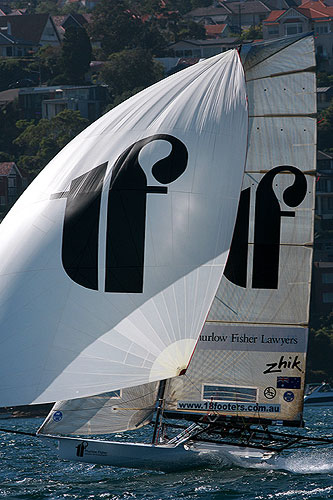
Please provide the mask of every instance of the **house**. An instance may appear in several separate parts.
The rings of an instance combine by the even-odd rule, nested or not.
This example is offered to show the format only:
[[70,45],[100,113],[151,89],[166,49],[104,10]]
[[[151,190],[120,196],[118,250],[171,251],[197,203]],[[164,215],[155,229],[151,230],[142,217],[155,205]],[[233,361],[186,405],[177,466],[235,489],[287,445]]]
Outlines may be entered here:
[[56,90],[56,95],[49,99],[45,99],[42,103],[42,117],[45,118],[50,119],[57,115],[60,112],[66,109],[80,112],[81,116],[92,122],[94,121],[102,115],[107,103],[108,94],[107,93],[107,87],[103,85],[93,85],[91,86],[64,86]]
[[189,17],[195,22],[206,25],[213,24],[229,24],[231,32],[241,32],[242,29],[261,24],[262,21],[267,18],[271,10],[265,3],[259,0],[253,0],[249,1],[221,2],[217,7],[198,8],[188,13],[185,17]]
[[206,25],[204,26],[206,33],[206,38],[208,39],[219,38],[228,37],[230,33],[230,30],[227,24],[217,24],[215,25]]
[[231,13],[231,10],[225,6],[220,5],[217,7],[212,7],[198,8],[191,11],[184,15],[184,18],[189,18],[193,21],[203,25],[214,24],[220,24],[225,23],[228,17]]
[[239,43],[239,38],[235,37],[233,38],[225,38],[202,40],[182,40],[173,43],[168,46],[168,49],[172,51],[175,57],[186,58],[207,58],[233,48],[238,47]]
[[318,87],[317,90],[317,107],[318,111],[320,111],[328,107],[332,104],[333,98],[333,86],[328,86],[330,87]]
[[326,314],[331,312],[333,308],[333,261],[329,262],[314,262],[313,269],[312,284],[313,288],[312,297],[313,305],[315,312],[322,314]]
[[91,14],[84,14],[73,13],[65,15],[53,16],[52,17],[53,22],[58,32],[60,39],[62,40],[65,32],[67,28],[72,26],[86,29],[87,25],[91,19]]
[[[320,220],[322,229],[333,229],[333,155],[321,151],[317,151],[317,171],[318,173],[316,185],[316,215]],[[333,253],[333,241],[332,243],[332,255]]]
[[81,116],[93,121],[101,116],[107,103],[107,87],[99,85],[83,86],[60,85],[56,86],[44,87],[24,88],[20,89],[18,97],[21,117],[25,119],[37,119],[44,118],[51,119],[63,110],[68,109],[80,112]]
[[0,211],[3,212],[7,211],[15,202],[21,194],[27,185],[27,178],[24,176],[22,174],[14,162],[0,162]]
[[6,27],[0,27],[0,57],[20,57],[30,55],[34,51],[35,47],[34,43],[32,41],[24,40],[14,37],[11,33],[11,25],[9,22]]
[[314,32],[315,36],[315,42],[318,68],[324,71],[333,71],[333,55],[332,51],[333,41],[333,6],[328,6],[320,0],[316,1],[312,0],[301,4],[299,7],[290,7],[289,9],[277,10],[272,11],[269,15],[263,22],[263,36],[264,40],[305,33]]
[[32,52],[36,52],[40,46],[47,45],[60,46],[60,38],[52,19],[49,14],[34,14],[30,15],[12,15],[0,16],[0,31],[2,40],[0,43],[2,50],[1,57],[11,57],[31,55]]

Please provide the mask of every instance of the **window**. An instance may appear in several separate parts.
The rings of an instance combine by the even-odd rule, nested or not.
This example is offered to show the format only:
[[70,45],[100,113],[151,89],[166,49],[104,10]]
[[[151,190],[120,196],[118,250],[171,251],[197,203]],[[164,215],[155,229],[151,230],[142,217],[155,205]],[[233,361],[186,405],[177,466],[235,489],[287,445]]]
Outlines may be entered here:
[[6,204],[6,200],[5,196],[0,196],[0,206],[5,206]]
[[330,192],[330,183],[329,179],[321,178],[320,178],[317,184],[317,191],[322,192],[326,192],[324,193]]
[[315,33],[317,34],[321,34],[328,33],[329,31],[328,25],[324,24],[320,24],[315,26]]
[[6,55],[8,56],[12,56],[12,47],[6,47]]
[[16,187],[16,177],[8,177],[8,188],[12,188]]
[[304,32],[303,31],[303,27],[301,23],[290,23],[286,24],[285,25],[285,35],[292,35],[296,34]]
[[231,401],[252,402],[256,402],[257,398],[257,388],[242,387],[230,386],[208,385],[203,385],[203,399],[209,399],[224,401]]
[[323,303],[333,303],[333,292],[324,292],[323,295]]
[[268,30],[268,34],[270,35],[274,35],[279,34],[279,30],[278,27],[273,27],[275,28],[269,28]]
[[324,284],[328,284],[333,283],[333,272],[331,273],[323,273],[322,276],[322,283]]

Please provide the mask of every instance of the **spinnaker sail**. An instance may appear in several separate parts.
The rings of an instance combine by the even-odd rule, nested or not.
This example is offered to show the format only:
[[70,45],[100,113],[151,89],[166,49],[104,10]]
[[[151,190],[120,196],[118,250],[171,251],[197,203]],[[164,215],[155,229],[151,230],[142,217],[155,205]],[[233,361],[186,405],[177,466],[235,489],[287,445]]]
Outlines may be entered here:
[[244,72],[236,50],[211,58],[155,84],[116,107],[85,130],[62,150],[32,183],[0,225],[0,310],[1,332],[0,367],[0,406],[10,406],[79,398],[147,383],[178,375],[187,365],[219,284],[231,242],[244,170],[247,142],[248,114]]

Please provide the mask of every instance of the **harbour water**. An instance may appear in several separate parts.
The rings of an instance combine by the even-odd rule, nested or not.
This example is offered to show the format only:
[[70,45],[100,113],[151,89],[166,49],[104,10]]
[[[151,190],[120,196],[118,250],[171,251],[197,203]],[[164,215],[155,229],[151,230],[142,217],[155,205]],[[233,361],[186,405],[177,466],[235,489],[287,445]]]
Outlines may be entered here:
[[[67,499],[72,500],[134,500],[138,499],[151,500],[183,499],[214,500],[236,500],[240,499],[259,500],[289,500],[328,499],[333,498],[333,446],[320,446],[313,448],[286,452],[269,466],[259,466],[251,469],[239,467],[225,461],[220,461],[195,470],[174,471],[167,473],[121,469],[104,466],[65,462],[57,458],[55,448],[47,446],[43,439],[20,435],[0,433],[0,498],[8,500],[47,500]],[[307,433],[320,436],[333,435],[333,408],[307,409],[305,415]],[[42,419],[33,419],[9,419],[1,421],[1,427],[34,433]],[[116,439],[128,441],[134,439],[129,432],[125,436],[118,435]],[[150,434],[152,429],[143,428],[140,432]]]

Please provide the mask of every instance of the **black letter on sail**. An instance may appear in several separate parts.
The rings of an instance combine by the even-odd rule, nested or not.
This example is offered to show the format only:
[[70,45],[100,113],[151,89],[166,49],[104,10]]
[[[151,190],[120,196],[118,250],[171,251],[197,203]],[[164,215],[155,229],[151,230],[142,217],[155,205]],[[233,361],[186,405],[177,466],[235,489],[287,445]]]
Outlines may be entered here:
[[75,282],[89,289],[98,290],[98,242],[100,211],[101,195],[104,178],[106,171],[107,163],[104,163],[77,178],[72,181],[68,192],[58,193],[52,194],[52,199],[61,198],[67,198],[63,230],[62,253],[62,261],[64,269],[70,278]]
[[[278,289],[278,281],[280,249],[281,217],[295,217],[295,211],[282,211],[273,189],[273,182],[276,175],[282,172],[290,172],[295,176],[293,184],[286,189],[283,194],[283,200],[288,207],[296,207],[305,199],[307,184],[304,174],[294,166],[278,166],[266,173],[260,181],[256,191],[254,230],[253,268],[252,277],[252,288],[265,289]],[[246,188],[241,194],[233,238],[224,274],[228,280],[239,286],[246,288],[248,252],[249,216],[250,202],[250,188]]]
[[[183,174],[187,165],[188,153],[184,144],[175,137],[165,134],[158,134],[136,142],[120,155],[113,168],[108,197],[105,292],[122,292],[142,293],[143,287],[144,251],[146,219],[146,201],[147,193],[167,193],[167,187],[157,186],[147,186],[146,176],[138,161],[139,153],[145,145],[153,141],[162,140],[169,142],[173,148],[168,156],[158,161],[152,167],[152,174],[156,180],[162,184],[171,183]],[[63,228],[62,257],[63,266],[68,276],[80,285],[93,290],[98,290],[98,249],[100,218],[101,197],[107,164],[107,162],[72,180],[69,191],[52,194],[51,199],[67,198]]]
[[123,293],[143,293],[143,277],[146,222],[146,205],[147,193],[156,193],[167,194],[167,187],[147,186],[147,178],[138,160],[139,154],[143,147],[154,140],[166,140],[173,146],[170,154],[153,165],[152,174],[157,181],[163,184],[171,183],[181,176],[187,167],[188,152],[184,144],[179,140],[172,136],[164,134],[158,134],[139,141],[129,147],[118,159],[113,168],[110,186],[108,204],[106,263],[105,291]]
[[280,236],[281,228],[281,217],[295,217],[295,211],[281,211],[280,206],[273,189],[273,182],[276,175],[281,172],[286,171],[290,172],[295,175],[294,183],[285,190],[283,194],[283,199],[286,205],[290,207],[296,207],[304,200],[307,188],[307,183],[304,174],[298,169],[292,166],[280,166],[272,169],[262,178],[257,189],[256,195],[255,218],[254,247],[252,282],[252,288],[278,289],[279,257]]

